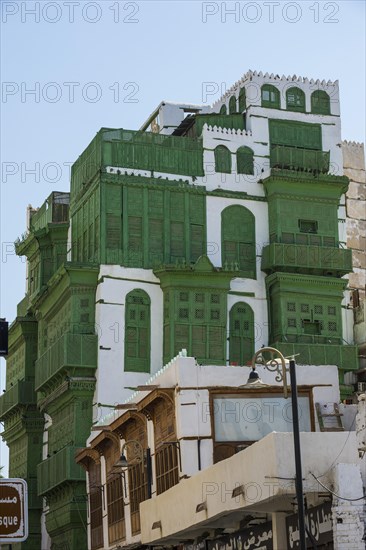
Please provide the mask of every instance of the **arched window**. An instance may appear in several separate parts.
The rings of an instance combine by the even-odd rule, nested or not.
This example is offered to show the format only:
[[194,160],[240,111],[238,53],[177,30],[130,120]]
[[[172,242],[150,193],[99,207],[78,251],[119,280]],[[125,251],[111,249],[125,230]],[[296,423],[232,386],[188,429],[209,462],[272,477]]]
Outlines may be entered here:
[[268,84],[264,84],[261,89],[261,107],[273,108],[280,109],[280,95],[279,90],[275,87]]
[[237,104],[236,97],[234,96],[232,96],[229,101],[229,114],[233,114],[237,112]]
[[288,110],[300,112],[305,112],[305,93],[300,89],[296,87],[291,87],[286,92],[286,105]]
[[227,113],[227,109],[225,104],[223,104],[220,109],[220,114],[222,115],[226,115]]
[[254,153],[250,148],[246,147],[241,147],[236,151],[237,163],[237,174],[249,174],[254,175]]
[[239,112],[242,113],[246,108],[246,92],[245,87],[244,87],[240,89],[239,96]]
[[221,218],[222,236],[222,264],[224,268],[227,264],[229,268],[237,266],[244,272],[243,276],[250,278],[256,278],[256,259],[255,236],[255,217],[247,208],[237,205],[227,207],[223,210]]
[[330,109],[330,97],[326,92],[321,90],[317,90],[312,93],[311,98],[311,112],[315,114],[320,114],[329,115],[331,114]]
[[150,372],[150,299],[146,292],[137,289],[132,291],[126,296],[125,309],[125,362],[124,371]]
[[222,145],[218,145],[220,146],[216,147],[214,152],[215,158],[215,171],[225,173],[231,173],[231,154],[228,148]]
[[250,362],[254,353],[254,314],[252,308],[247,304],[243,302],[236,303],[231,309],[229,316],[229,358],[230,364],[242,366]]

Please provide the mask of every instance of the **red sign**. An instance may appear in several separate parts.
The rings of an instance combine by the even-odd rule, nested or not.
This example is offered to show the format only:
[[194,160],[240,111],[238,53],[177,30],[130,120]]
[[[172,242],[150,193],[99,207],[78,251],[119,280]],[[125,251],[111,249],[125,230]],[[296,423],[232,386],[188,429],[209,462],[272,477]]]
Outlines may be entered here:
[[25,480],[21,479],[0,479],[0,543],[25,541],[28,536],[28,523],[27,484]]

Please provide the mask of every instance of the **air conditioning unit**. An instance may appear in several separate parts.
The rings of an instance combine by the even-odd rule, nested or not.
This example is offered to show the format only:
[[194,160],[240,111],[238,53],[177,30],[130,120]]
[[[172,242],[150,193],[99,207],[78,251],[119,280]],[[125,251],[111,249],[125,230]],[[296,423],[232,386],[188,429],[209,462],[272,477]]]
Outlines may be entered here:
[[366,382],[358,382],[357,385],[357,392],[362,393],[366,392]]

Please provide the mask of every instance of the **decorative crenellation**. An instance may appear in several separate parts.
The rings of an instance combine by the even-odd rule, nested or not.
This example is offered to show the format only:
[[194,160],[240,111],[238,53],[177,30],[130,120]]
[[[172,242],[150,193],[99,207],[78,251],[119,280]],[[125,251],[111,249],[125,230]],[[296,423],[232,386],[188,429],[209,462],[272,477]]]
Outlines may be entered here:
[[212,132],[225,134],[230,135],[245,136],[249,137],[252,136],[252,132],[249,130],[247,131],[245,130],[225,128],[218,126],[214,125],[214,126],[206,124],[205,123],[203,127],[203,130],[208,132]]
[[350,141],[346,140],[342,140],[342,145],[344,146],[356,148],[363,149],[364,147],[364,143],[362,142]]
[[295,75],[281,76],[277,74],[265,72],[266,73],[249,70],[237,81],[215,102],[210,106],[213,110],[227,100],[231,95],[236,94],[243,85],[253,80],[253,78],[260,81],[269,83],[276,82],[287,83],[285,82],[301,83],[307,85],[325,88],[338,86],[339,81],[323,80],[304,77]]

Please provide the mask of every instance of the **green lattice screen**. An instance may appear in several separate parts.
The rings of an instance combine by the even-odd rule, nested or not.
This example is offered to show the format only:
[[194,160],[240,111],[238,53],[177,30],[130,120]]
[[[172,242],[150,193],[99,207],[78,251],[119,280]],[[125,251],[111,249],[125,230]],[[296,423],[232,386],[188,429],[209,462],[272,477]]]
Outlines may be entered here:
[[330,97],[325,91],[321,90],[317,90],[312,93],[311,98],[311,112],[317,114],[330,115]]
[[297,147],[307,149],[322,150],[322,144],[321,125],[285,120],[269,120],[269,129],[271,146],[276,145],[282,145],[292,147]]
[[192,355],[205,364],[223,364],[225,360],[226,324],[226,294],[200,289],[167,290],[164,297],[165,303],[164,312],[164,362],[169,360],[184,348],[188,350],[188,354]]
[[215,158],[215,172],[222,173],[231,173],[231,153],[228,148],[222,145],[215,148],[214,154]]
[[[120,263],[127,266],[150,268],[165,264],[188,263],[195,262],[205,252],[206,232],[206,208],[205,195],[174,189],[156,189],[139,186],[119,186],[110,184],[106,186],[107,203],[106,226],[106,263]],[[121,198],[120,190],[124,190]]]
[[236,151],[237,163],[237,174],[249,174],[254,175],[254,153],[250,148],[246,147],[241,147]]

